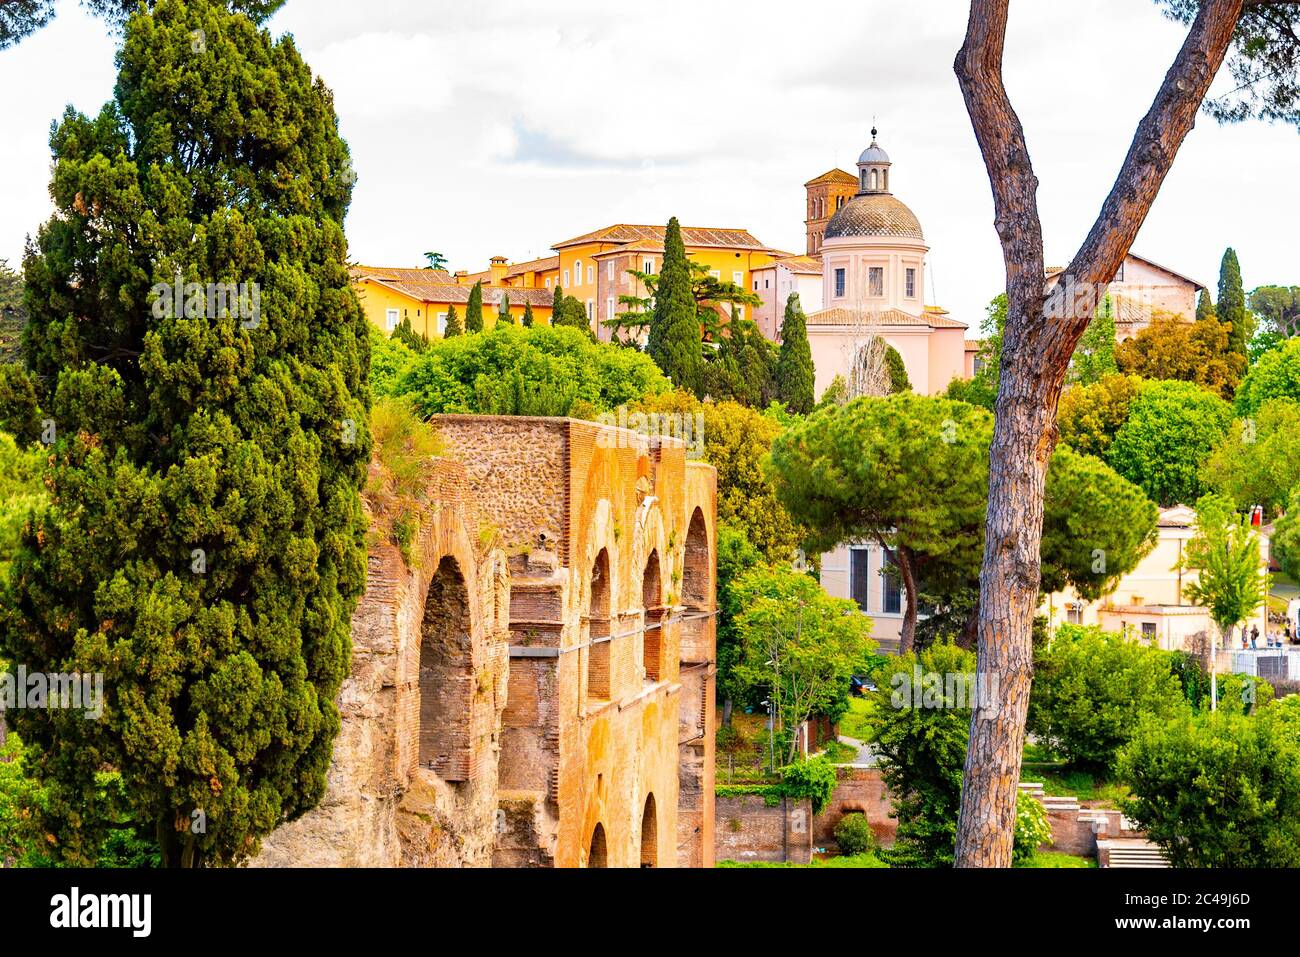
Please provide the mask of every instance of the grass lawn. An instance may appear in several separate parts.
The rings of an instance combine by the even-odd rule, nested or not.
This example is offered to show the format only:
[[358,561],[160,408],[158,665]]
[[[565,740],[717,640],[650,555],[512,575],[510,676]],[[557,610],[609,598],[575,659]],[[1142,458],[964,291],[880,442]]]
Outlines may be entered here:
[[1039,850],[1035,852],[1032,858],[1028,862],[1015,866],[1029,868],[1097,868],[1097,863],[1095,858],[1072,855],[1064,852]]
[[1044,794],[1050,796],[1073,796],[1081,801],[1096,802],[1109,807],[1117,807],[1119,800],[1128,795],[1129,791],[1126,785],[1094,776],[1092,773],[1073,769],[1061,762],[1053,760],[1042,746],[1034,743],[1026,743],[1020,781],[1042,783]]
[[821,859],[815,859],[809,864],[805,865],[786,862],[741,862],[728,860],[718,861],[716,867],[723,868],[884,868],[888,866],[871,853],[851,856],[838,856]]
[[857,756],[857,749],[836,741],[825,742],[824,753],[827,759],[836,764],[846,764],[855,760]]
[[864,741],[868,738],[865,726],[865,718],[871,706],[866,699],[854,696],[848,698],[849,708],[840,720],[839,729],[841,735]]

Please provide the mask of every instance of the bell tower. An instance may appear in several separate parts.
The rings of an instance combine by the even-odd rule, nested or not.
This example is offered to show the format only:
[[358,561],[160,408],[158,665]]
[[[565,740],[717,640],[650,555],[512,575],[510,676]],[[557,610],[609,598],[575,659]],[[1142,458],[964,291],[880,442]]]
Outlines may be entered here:
[[853,174],[837,168],[829,171],[805,183],[807,202],[806,218],[807,256],[820,256],[826,226],[830,219],[857,191],[858,179]]

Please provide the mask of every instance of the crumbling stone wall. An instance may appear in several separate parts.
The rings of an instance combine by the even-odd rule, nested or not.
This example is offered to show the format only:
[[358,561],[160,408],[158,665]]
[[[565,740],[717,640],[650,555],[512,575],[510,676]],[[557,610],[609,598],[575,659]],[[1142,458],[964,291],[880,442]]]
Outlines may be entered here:
[[[509,592],[500,582],[507,574],[504,556],[494,552],[479,558],[478,521],[461,468],[451,460],[438,463],[429,496],[434,505],[425,513],[409,566],[395,546],[384,540],[373,545],[368,558],[367,586],[352,619],[352,671],[340,690],[341,728],[334,747],[326,794],[319,806],[266,838],[254,866],[486,866],[492,861],[500,716],[505,704],[507,662],[505,637]],[[453,688],[463,711],[451,737],[460,743],[454,759],[419,767],[421,738],[420,652],[436,635],[454,643],[463,653],[466,678]]]
[[433,420],[448,446],[412,567],[388,544],[372,549],[367,588],[353,621],[353,669],[339,696],[343,721],[324,802],[300,820],[286,825],[266,840],[259,864],[577,866],[709,866],[713,858],[714,624],[716,480],[713,468],[686,460],[684,444],[572,419],[440,415]]

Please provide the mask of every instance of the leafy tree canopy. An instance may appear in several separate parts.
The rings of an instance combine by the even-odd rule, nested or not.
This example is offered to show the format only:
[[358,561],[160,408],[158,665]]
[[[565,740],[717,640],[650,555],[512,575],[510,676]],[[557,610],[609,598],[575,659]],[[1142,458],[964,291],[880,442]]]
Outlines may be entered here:
[[1106,774],[1112,772],[1119,751],[1130,739],[1144,715],[1168,721],[1189,711],[1180,683],[1171,670],[1169,653],[1093,626],[1062,625],[1047,645],[1036,652],[1027,726],[1052,752],[1072,766]]
[[[26,525],[1,605],[0,640],[9,659],[33,670],[103,673],[106,702],[100,721],[67,709],[14,712],[29,768],[49,796],[42,818],[58,858],[89,864],[103,844],[102,819],[88,812],[100,768],[116,767],[133,821],[158,841],[164,864],[236,863],[257,851],[259,837],[315,805],[322,795],[339,718],[335,699],[350,662],[349,619],[365,577],[365,528],[359,496],[369,456],[366,322],[349,280],[343,224],[353,180],[328,89],[311,75],[288,36],[275,41],[243,16],[205,0],[160,0],[126,24],[114,99],[92,119],[69,108],[52,133],[54,216],[42,226],[26,257],[27,356],[42,408],[58,428],[45,476],[50,504]],[[179,275],[200,290],[231,282],[256,285],[242,306],[186,291],[180,303],[160,295]],[[205,814],[206,832],[190,828],[196,810]]]
[[1280,346],[1262,355],[1242,381],[1237,391],[1235,405],[1238,415],[1248,416],[1256,414],[1267,399],[1284,398],[1300,399],[1300,337],[1289,339]]
[[1265,401],[1256,415],[1235,421],[1202,468],[1201,476],[1205,487],[1230,497],[1240,510],[1259,504],[1271,515],[1286,505],[1292,489],[1300,485],[1300,400],[1281,398]]
[[1163,506],[1195,501],[1203,492],[1200,467],[1225,435],[1232,420],[1231,408],[1227,402],[1191,383],[1172,381],[1146,382],[1133,402],[1128,418],[1120,428],[1106,453],[1106,460],[1118,473],[1143,489],[1152,500]]
[[[426,352],[403,365],[405,357],[380,354],[379,362],[386,379],[371,381],[377,394],[410,395],[422,414],[464,413],[554,415],[583,415],[603,412],[669,389],[669,384],[650,359],[639,352],[593,341],[586,332],[570,328],[539,326],[527,328],[502,324],[488,331],[431,341]],[[386,374],[395,366],[405,369],[396,378]]]
[[1175,315],[1157,312],[1151,323],[1136,335],[1118,346],[1115,355],[1119,371],[1149,379],[1178,380],[1192,382],[1221,397],[1230,398],[1246,368],[1246,355],[1231,348],[1228,325],[1212,315],[1189,323]]

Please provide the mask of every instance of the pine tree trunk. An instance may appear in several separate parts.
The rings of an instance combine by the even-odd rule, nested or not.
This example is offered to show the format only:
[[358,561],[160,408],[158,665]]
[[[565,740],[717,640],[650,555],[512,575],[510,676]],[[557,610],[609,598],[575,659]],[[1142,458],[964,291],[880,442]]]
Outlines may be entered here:
[[1070,358],[1105,290],[1125,258],[1223,60],[1242,10],[1243,0],[1205,0],[1136,135],[1111,192],[1089,234],[1049,297],[1044,288],[1042,228],[1036,202],[1037,182],[1020,121],[1012,106],[1001,76],[1009,0],[972,0],[966,39],[954,65],[989,177],[995,203],[995,228],[1004,251],[1009,305],[991,455],[986,537],[980,589],[978,672],[982,687],[997,685],[996,703],[982,699],[972,716],[955,853],[955,866],[1011,866],[1016,798],[1032,669],[1032,623],[1038,600],[1044,486],[1047,462],[1056,441],[1055,411]]
[[913,556],[905,549],[899,548],[896,553],[896,560],[904,589],[906,605],[900,635],[899,655],[905,655],[913,651],[915,644],[915,633],[917,617],[917,591]]

